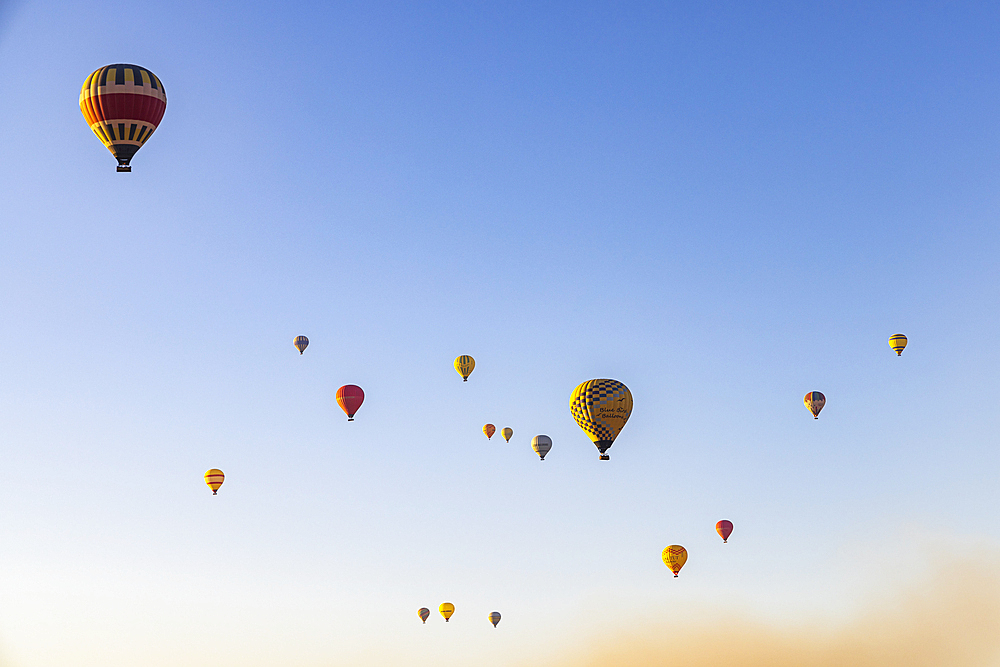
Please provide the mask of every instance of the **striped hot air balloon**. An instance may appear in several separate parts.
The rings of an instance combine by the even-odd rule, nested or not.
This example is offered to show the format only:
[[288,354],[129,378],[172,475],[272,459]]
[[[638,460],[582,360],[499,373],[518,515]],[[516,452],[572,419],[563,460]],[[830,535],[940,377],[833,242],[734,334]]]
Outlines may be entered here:
[[418,610],[418,615],[421,620],[425,624],[430,614],[430,609],[423,607]]
[[119,172],[131,172],[130,161],[138,150],[147,142],[157,128],[164,114],[167,100],[162,82],[149,70],[135,65],[125,64],[114,64],[100,68],[87,77],[81,89],[79,103],[86,121],[94,133],[117,159]]
[[494,611],[489,614],[489,619],[495,628],[501,620],[501,615],[498,611]]
[[467,381],[469,376],[473,371],[475,367],[475,362],[474,358],[468,355],[461,355],[455,359],[454,364],[455,370],[462,376],[463,381]]
[[483,433],[487,436],[488,440],[491,439],[496,430],[495,425],[487,423],[483,428]]
[[348,416],[348,421],[354,421],[354,415],[361,406],[364,400],[364,392],[359,386],[353,385],[344,385],[337,390],[336,399],[339,405]]
[[906,348],[908,340],[904,334],[898,333],[893,335],[889,339],[889,344],[892,350],[896,352],[897,356],[901,356],[903,350]]
[[205,473],[204,477],[206,484],[213,490],[213,495],[217,495],[217,491],[223,484],[225,476],[222,470],[216,469],[210,469]]
[[295,338],[293,345],[300,353],[301,356],[309,344],[309,339],[305,336],[300,335]]

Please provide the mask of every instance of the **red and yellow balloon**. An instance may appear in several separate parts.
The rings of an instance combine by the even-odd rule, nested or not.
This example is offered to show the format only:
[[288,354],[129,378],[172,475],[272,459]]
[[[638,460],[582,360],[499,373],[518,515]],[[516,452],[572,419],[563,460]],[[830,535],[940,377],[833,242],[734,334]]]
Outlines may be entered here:
[[131,172],[130,161],[138,150],[147,142],[157,128],[165,112],[166,97],[163,85],[156,75],[144,68],[129,64],[113,64],[98,69],[88,76],[81,89],[79,104],[86,121],[99,140],[105,145],[118,161],[117,172]]
[[349,384],[343,386],[338,389],[336,396],[337,403],[348,416],[348,421],[354,421],[354,415],[361,406],[364,400],[364,391],[358,386]]

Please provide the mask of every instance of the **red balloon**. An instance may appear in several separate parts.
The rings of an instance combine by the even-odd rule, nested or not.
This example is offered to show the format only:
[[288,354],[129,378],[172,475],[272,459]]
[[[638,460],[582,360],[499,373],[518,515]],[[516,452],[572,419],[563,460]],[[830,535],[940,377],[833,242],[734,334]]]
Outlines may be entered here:
[[338,389],[336,396],[336,400],[348,417],[348,421],[354,421],[354,415],[363,403],[364,399],[364,392],[359,386],[353,385],[344,385]]
[[716,529],[718,533],[723,539],[725,544],[726,543],[733,530],[733,526],[732,522],[725,520],[720,520],[716,525]]

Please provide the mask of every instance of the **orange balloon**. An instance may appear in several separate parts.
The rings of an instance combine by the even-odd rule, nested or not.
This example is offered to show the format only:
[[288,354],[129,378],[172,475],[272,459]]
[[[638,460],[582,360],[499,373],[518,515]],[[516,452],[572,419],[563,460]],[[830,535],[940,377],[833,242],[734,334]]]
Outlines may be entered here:
[[487,423],[483,428],[483,432],[487,437],[490,440],[492,436],[496,431],[495,425]]

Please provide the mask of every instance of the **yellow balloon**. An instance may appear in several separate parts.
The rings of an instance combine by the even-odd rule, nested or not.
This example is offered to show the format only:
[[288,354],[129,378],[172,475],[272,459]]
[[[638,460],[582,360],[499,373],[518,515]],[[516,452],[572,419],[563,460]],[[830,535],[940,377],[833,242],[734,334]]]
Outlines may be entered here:
[[513,430],[509,427],[504,427],[501,431],[502,436],[508,443],[513,434]]
[[609,460],[606,450],[610,448],[629,418],[633,408],[633,399],[630,391],[622,382],[609,379],[595,379],[580,384],[572,393],[570,403],[571,412],[578,425],[586,432],[599,450],[601,460]]
[[217,495],[218,490],[224,482],[224,472],[218,469],[210,469],[205,473],[204,477],[206,484],[213,490],[213,495]]
[[501,619],[501,615],[498,611],[494,611],[489,614],[489,619],[495,628]]
[[446,602],[439,605],[439,612],[445,619],[447,623],[453,614],[455,610],[455,607],[452,603]]
[[473,371],[475,367],[475,360],[470,355],[461,355],[455,359],[454,364],[455,370],[462,376],[463,381],[467,381],[468,377]]
[[496,430],[494,425],[488,423],[484,425],[483,430],[484,434],[490,439]]
[[892,335],[889,339],[889,344],[892,350],[896,352],[897,356],[901,356],[902,351],[904,350],[907,344],[908,340],[904,334],[899,333]]
[[664,563],[673,573],[675,578],[677,577],[679,572],[686,562],[688,555],[686,550],[683,546],[677,545],[670,545],[663,549],[661,556]]

